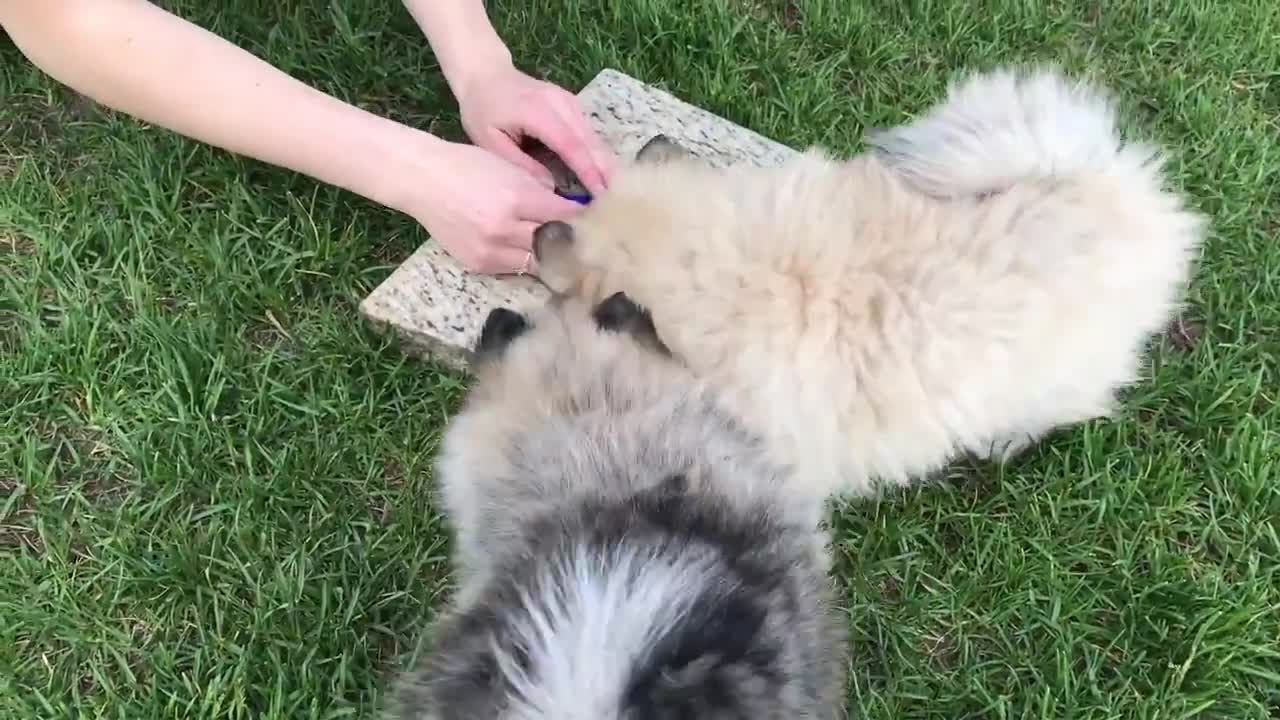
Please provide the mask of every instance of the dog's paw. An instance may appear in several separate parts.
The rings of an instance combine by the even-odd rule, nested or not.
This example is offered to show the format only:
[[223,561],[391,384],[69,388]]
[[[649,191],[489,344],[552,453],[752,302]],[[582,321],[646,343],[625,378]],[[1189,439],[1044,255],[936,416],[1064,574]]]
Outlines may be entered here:
[[1039,435],[1028,433],[1016,433],[998,436],[985,445],[976,448],[974,454],[977,458],[1003,464],[1012,460],[1036,444],[1041,439]]

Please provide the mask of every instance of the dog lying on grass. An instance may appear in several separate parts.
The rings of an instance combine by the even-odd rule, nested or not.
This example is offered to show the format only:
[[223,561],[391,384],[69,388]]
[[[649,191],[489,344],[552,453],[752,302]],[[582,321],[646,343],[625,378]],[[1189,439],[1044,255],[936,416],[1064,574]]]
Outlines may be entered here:
[[720,408],[712,395],[668,354],[647,312],[620,293],[595,304],[560,295],[526,315],[502,308],[489,314],[474,353],[475,384],[445,433],[437,474],[443,508],[455,532],[455,566],[461,578],[454,610],[433,628],[430,658],[401,682],[393,713],[404,720],[676,720],[685,718],[827,720],[843,715],[845,627],[833,604],[825,535],[819,528],[824,498],[795,493],[789,471],[769,463],[760,441]]
[[905,484],[966,453],[1005,459],[1057,427],[1110,413],[1117,390],[1137,377],[1145,344],[1175,312],[1207,223],[1162,185],[1159,153],[1149,145],[1121,142],[1112,103],[1100,91],[1047,70],[1021,74],[1001,69],[953,85],[948,98],[914,123],[874,135],[867,153],[840,162],[815,149],[777,168],[712,168],[662,138],[654,139],[573,224],[549,223],[535,232],[535,256],[553,300],[527,315],[499,308],[489,315],[475,352],[476,385],[447,432],[438,471],[443,506],[455,531],[461,585],[454,608],[435,628],[432,655],[401,684],[397,713],[407,719],[610,720],[697,718],[837,718],[842,711],[847,634],[833,604],[821,513],[831,494],[870,492],[881,483]]
[[1113,104],[1104,92],[1047,68],[1024,72],[1002,69],[957,81],[944,100],[913,123],[871,135],[868,152],[840,161],[814,148],[779,167],[712,167],[661,137],[653,139],[572,224],[551,223],[540,231],[539,276],[556,291],[596,300],[620,291],[648,309],[675,357],[720,393],[731,415],[761,431],[778,462],[819,493],[860,495],[930,475],[964,453],[1003,461],[1058,427],[1111,414],[1118,390],[1138,377],[1146,342],[1170,321],[1190,274],[1207,222],[1163,186],[1161,154],[1149,144],[1121,142]]

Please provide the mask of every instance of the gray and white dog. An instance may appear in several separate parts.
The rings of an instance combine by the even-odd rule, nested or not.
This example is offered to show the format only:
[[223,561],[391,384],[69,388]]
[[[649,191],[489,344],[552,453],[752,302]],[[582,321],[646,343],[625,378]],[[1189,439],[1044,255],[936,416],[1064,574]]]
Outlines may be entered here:
[[[437,473],[444,508],[455,532],[460,585],[453,610],[433,627],[428,659],[400,681],[393,713],[406,720],[503,720],[828,719],[844,716],[846,629],[834,603],[825,533],[819,529],[824,497],[795,496],[786,469],[770,465],[758,439],[720,409],[715,399],[668,353],[645,310],[618,293],[593,306],[563,294],[525,314],[503,308],[490,312],[475,350],[475,385],[446,432]],[[554,223],[540,229],[534,242],[538,256],[571,240]]]

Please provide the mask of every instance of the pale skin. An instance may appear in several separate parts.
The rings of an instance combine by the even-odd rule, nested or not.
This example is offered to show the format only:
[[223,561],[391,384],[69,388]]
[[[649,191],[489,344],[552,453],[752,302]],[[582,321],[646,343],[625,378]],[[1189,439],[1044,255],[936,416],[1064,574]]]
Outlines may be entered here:
[[310,87],[225,40],[144,0],[0,0],[0,25],[29,60],[54,79],[105,106],[210,145],[308,175],[414,217],[452,255],[472,271],[484,273],[535,271],[529,251],[533,229],[544,222],[571,218],[582,206],[554,194],[550,173],[516,147],[520,137],[533,136],[557,153],[593,194],[604,189],[613,158],[587,124],[572,93],[519,71],[487,16],[481,0],[403,0],[406,7],[422,29],[459,104],[463,124],[474,145],[451,142],[357,108]]

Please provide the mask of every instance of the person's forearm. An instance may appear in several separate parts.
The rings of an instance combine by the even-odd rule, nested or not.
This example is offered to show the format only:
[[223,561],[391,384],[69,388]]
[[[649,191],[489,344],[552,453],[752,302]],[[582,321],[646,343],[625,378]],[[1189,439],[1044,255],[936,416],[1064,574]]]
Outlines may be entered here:
[[404,193],[389,170],[407,137],[430,137],[361,110],[315,90],[226,41],[143,0],[0,0],[0,23],[27,57],[53,78],[104,105],[209,144],[302,173],[396,208]]
[[466,82],[494,67],[511,64],[512,59],[509,51],[488,19],[482,0],[403,0],[404,4],[426,36],[455,97],[464,95]]

